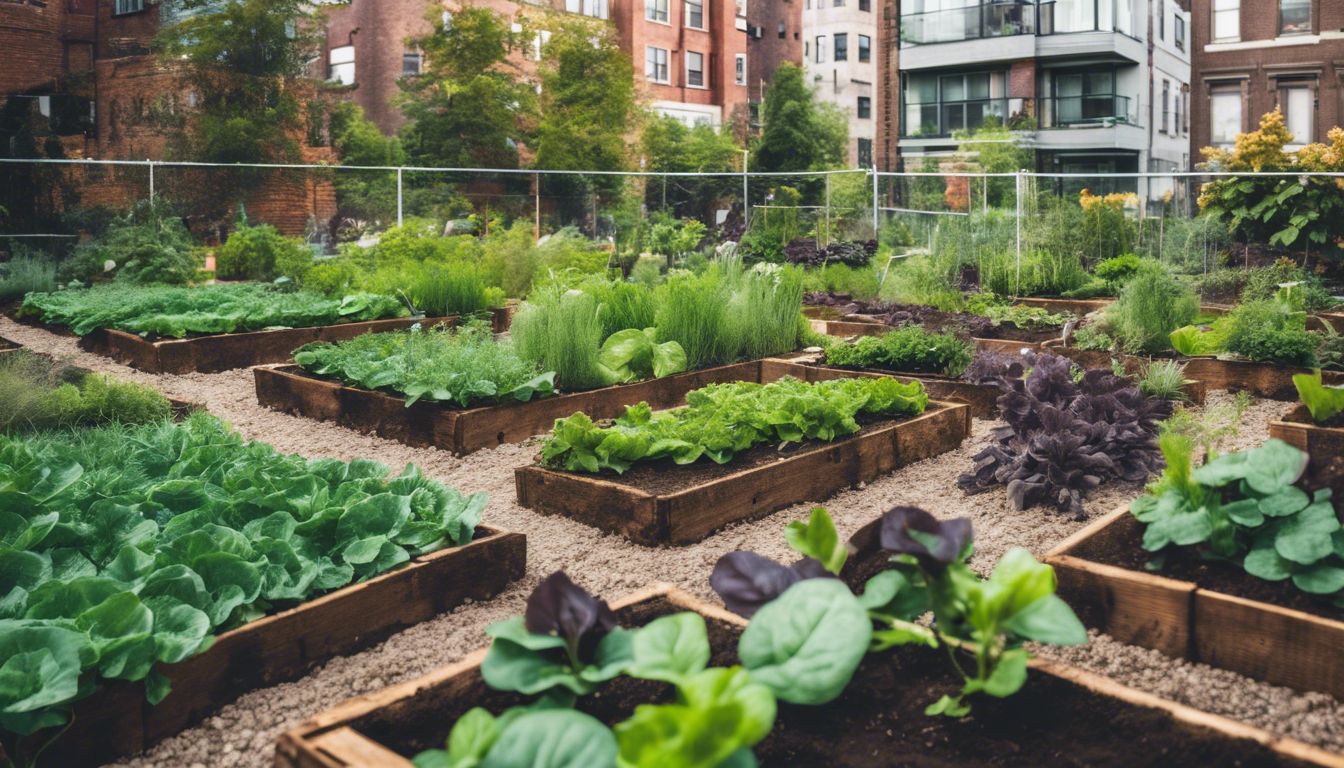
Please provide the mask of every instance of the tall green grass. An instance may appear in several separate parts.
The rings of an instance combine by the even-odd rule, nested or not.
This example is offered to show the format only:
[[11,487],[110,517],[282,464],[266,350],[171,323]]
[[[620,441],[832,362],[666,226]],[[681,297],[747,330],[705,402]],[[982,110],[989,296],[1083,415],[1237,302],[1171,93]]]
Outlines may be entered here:
[[410,298],[418,308],[433,316],[444,316],[458,314],[468,314],[488,309],[502,300],[502,292],[497,289],[491,290],[480,267],[467,263],[456,263],[443,266],[428,267],[416,276],[409,290]]
[[602,386],[605,382],[599,366],[599,348],[605,339],[599,310],[600,304],[596,297],[579,289],[569,289],[557,284],[539,286],[520,308],[513,321],[511,331],[516,349],[521,357],[538,365],[542,370],[555,371],[558,386],[566,390],[588,389]]
[[1106,322],[1111,334],[1124,351],[1134,353],[1158,353],[1171,348],[1170,335],[1175,329],[1191,324],[1199,313],[1199,301],[1191,289],[1180,282],[1162,264],[1155,262],[1145,262],[1136,274],[1122,289],[1117,300],[1107,312]]
[[735,353],[735,346],[728,333],[730,291],[719,269],[715,267],[699,275],[687,273],[672,274],[659,290],[656,325],[659,342],[676,341],[686,350],[688,369],[696,369],[719,364],[732,358]]
[[8,302],[20,299],[29,292],[53,292],[57,286],[56,274],[57,270],[55,262],[46,256],[16,256],[8,262],[0,264],[0,302]]

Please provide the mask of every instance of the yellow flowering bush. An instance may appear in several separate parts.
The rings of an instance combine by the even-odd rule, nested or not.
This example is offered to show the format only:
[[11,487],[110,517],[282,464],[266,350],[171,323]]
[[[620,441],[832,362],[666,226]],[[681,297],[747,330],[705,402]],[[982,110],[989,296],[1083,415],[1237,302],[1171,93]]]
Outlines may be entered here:
[[[1248,242],[1259,242],[1286,248],[1310,244],[1323,248],[1344,238],[1344,178],[1276,176],[1268,177],[1231,176],[1216,179],[1203,185],[1198,203],[1202,211],[1227,223],[1236,236]],[[1258,130],[1238,135],[1233,148],[1204,148],[1205,167],[1213,171],[1282,172],[1344,172],[1344,129],[1336,126],[1327,133],[1327,143],[1312,143],[1293,151],[1284,149],[1293,139],[1279,110],[1263,115]]]

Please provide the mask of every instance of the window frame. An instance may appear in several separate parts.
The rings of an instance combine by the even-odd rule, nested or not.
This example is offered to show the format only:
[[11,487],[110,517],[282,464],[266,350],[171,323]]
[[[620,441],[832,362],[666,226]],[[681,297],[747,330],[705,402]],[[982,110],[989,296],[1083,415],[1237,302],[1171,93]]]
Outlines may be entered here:
[[[1286,147],[1297,148],[1313,142],[1316,137],[1315,125],[1318,106],[1316,102],[1317,98],[1312,81],[1301,79],[1277,80],[1275,86],[1277,103],[1277,107],[1284,116],[1284,126],[1293,135],[1293,139]],[[1305,139],[1289,125],[1288,95],[1289,91],[1305,91],[1311,111],[1306,130]]]
[[[113,17],[118,17],[132,15],[144,12],[148,6],[145,0],[114,0],[113,7]],[[124,3],[126,7],[133,4],[137,7],[122,9]]]
[[[684,22],[686,29],[705,30],[706,8],[706,0],[684,0]],[[697,25],[691,23],[691,18],[692,8],[699,8],[700,23]]]
[[1277,32],[1278,36],[1291,36],[1308,34],[1312,34],[1315,18],[1314,20],[1313,6],[1311,0],[1296,0],[1305,3],[1307,16],[1306,18],[1305,29],[1301,29],[1289,31],[1284,29],[1284,3],[1291,0],[1277,0]]
[[[328,52],[327,71],[327,81],[338,83],[343,86],[352,86],[358,83],[357,52],[353,44],[330,48]],[[338,73],[345,73],[348,67],[348,82],[344,74],[338,75]],[[348,51],[348,60],[343,56]],[[338,55],[343,60],[337,61]]]
[[1163,134],[1170,134],[1169,130],[1171,113],[1170,99],[1171,89],[1171,81],[1163,77],[1161,90],[1162,106],[1161,119],[1159,132]]
[[[706,57],[704,53],[697,51],[693,51],[687,50],[683,55],[684,69],[686,86],[690,88],[701,89],[709,88],[705,64]],[[691,68],[692,57],[697,57],[699,60],[699,68],[694,70]],[[692,72],[698,73],[699,77],[699,83],[692,82]]]
[[837,32],[832,35],[832,61],[837,62],[848,61],[848,32]]
[[858,61],[861,63],[870,63],[872,60],[872,38],[868,35],[858,34]]
[[[419,51],[407,51],[403,53],[403,60],[402,77],[416,77],[423,74],[424,58],[423,53]],[[415,64],[414,72],[408,71],[407,64],[413,57]]]
[[1174,35],[1173,42],[1176,49],[1183,52],[1186,50],[1186,26],[1185,19],[1177,13],[1174,19],[1174,24],[1173,31]]
[[872,119],[872,100],[871,96],[865,95],[859,95],[856,99],[856,119]]
[[645,19],[651,22],[670,25],[670,4],[671,0],[645,0]]
[[[1242,91],[1240,84],[1233,86],[1214,87],[1209,90],[1209,143],[1214,146],[1221,146],[1225,147],[1234,145],[1236,136],[1245,131],[1245,95]],[[1220,141],[1215,133],[1216,122],[1218,114],[1215,104],[1219,97],[1235,97],[1238,111],[1236,130],[1230,139]]]
[[735,84],[741,86],[746,86],[748,77],[747,60],[747,54],[743,53],[735,54]]
[[[661,84],[670,85],[670,53],[669,49],[651,45],[646,45],[646,59],[645,78],[650,82]],[[660,66],[663,74],[662,78],[657,77]],[[662,62],[658,61],[658,52],[662,53]]]
[[[1237,42],[1241,40],[1241,0],[1213,0],[1210,4],[1210,40],[1215,43],[1226,42]],[[1235,21],[1235,34],[1231,36],[1218,36],[1218,22],[1220,14],[1226,16],[1230,15]],[[1233,7],[1225,7],[1229,5]]]
[[1156,0],[1157,6],[1158,36],[1159,40],[1165,41],[1166,19],[1166,9],[1165,0]]

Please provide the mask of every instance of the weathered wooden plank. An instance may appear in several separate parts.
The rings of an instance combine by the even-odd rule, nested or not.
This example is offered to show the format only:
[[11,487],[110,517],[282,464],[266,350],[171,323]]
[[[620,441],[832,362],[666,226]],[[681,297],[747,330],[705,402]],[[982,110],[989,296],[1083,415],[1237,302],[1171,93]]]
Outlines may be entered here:
[[162,670],[171,681],[172,692],[156,707],[146,703],[143,685],[114,683],[75,704],[76,716],[69,730],[43,755],[53,765],[98,765],[141,750],[196,723],[248,690],[295,679],[331,657],[349,654],[380,641],[402,629],[447,611],[467,601],[491,598],[525,573],[526,536],[480,527],[475,542],[424,555],[401,568],[263,618],[218,636],[210,650]]
[[1249,677],[1300,690],[1322,691],[1338,698],[1344,697],[1344,623],[1298,611],[1198,588],[1194,596],[1194,659],[1212,666],[1235,670]]
[[1316,426],[1305,405],[1297,404],[1279,419],[1271,421],[1269,425],[1269,437],[1282,440],[1308,453],[1310,458],[1305,477],[1306,484],[1313,489],[1330,487],[1336,500],[1344,499],[1344,428]]
[[536,466],[521,467],[515,471],[519,503],[543,513],[567,516],[606,531],[617,532],[640,544],[690,544],[733,522],[756,518],[800,502],[824,500],[838,491],[864,481],[868,481],[906,465],[955,448],[969,435],[970,413],[966,404],[934,402],[918,417],[830,443],[803,449],[780,460],[734,473],[678,491],[654,495],[624,484],[618,479],[558,471]]

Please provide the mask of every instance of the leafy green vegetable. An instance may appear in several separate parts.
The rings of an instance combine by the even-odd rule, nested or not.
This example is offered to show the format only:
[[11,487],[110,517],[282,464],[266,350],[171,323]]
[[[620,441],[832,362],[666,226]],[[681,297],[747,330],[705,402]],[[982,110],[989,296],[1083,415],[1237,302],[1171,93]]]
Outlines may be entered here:
[[785,530],[785,537],[790,546],[800,554],[820,562],[829,573],[839,575],[849,555],[847,544],[841,540],[829,515],[824,507],[816,507],[807,522],[797,521],[788,524]]
[[389,480],[387,467],[373,462],[309,461],[245,441],[210,416],[198,413],[181,425],[165,422],[139,427],[111,427],[75,433],[46,433],[21,439],[0,436],[0,728],[19,737],[67,721],[69,703],[92,692],[100,679],[145,680],[152,704],[169,692],[159,667],[186,659],[208,648],[213,635],[355,581],[367,579],[423,553],[471,541],[486,502],[484,493],[467,497],[425,478],[413,466]]
[[472,322],[456,330],[415,328],[405,331],[365,334],[346,341],[305,345],[294,353],[295,362],[316,375],[333,377],[347,384],[368,389],[388,389],[405,395],[407,408],[419,401],[450,403],[461,407],[512,400],[526,401],[554,393],[554,372],[542,372],[533,364],[521,359],[510,341],[496,341],[488,324]]
[[607,338],[600,352],[599,361],[606,370],[607,379],[613,384],[630,382],[652,378],[660,378],[685,371],[687,366],[686,354],[679,343],[671,341],[660,344],[656,342],[656,328],[647,328],[642,330],[632,329],[620,331]]
[[911,373],[935,373],[950,376],[959,376],[973,361],[973,344],[950,333],[931,333],[918,326],[910,325],[880,336],[863,337],[853,343],[839,342],[827,347],[826,358],[829,365],[852,368],[874,368]]
[[670,458],[678,464],[689,464],[705,457],[724,465],[738,453],[760,444],[778,444],[814,440],[831,441],[860,431],[859,416],[887,417],[923,413],[929,399],[918,381],[903,383],[891,378],[845,379],[809,384],[788,377],[770,384],[740,383],[711,385],[688,393],[686,408],[654,413],[645,402],[631,407],[609,427],[599,427],[583,412],[557,421],[552,434],[543,445],[542,458],[546,465],[572,471],[596,473],[606,469],[623,472],[636,462]]
[[66,326],[80,337],[100,328],[115,329],[148,337],[183,338],[195,334],[219,334],[278,328],[311,327],[403,316],[408,313],[395,297],[356,293],[337,300],[306,292],[287,292],[265,284],[217,284],[189,288],[173,286],[128,286],[119,284],[47,293],[29,293],[19,310],[20,316],[35,317],[46,323]]
[[1189,325],[1172,331],[1169,338],[1173,349],[1182,355],[1187,357],[1210,356],[1222,353],[1226,348],[1226,325],[1216,322],[1210,326]]
[[1341,526],[1327,488],[1310,495],[1296,485],[1307,467],[1307,454],[1275,438],[1254,449],[1215,457],[1199,468],[1193,468],[1193,441],[1188,437],[1169,433],[1160,442],[1168,467],[1161,479],[1130,506],[1131,512],[1144,526],[1143,548],[1156,553],[1170,546],[1191,547],[1218,558],[1240,562],[1249,574],[1269,581],[1291,580],[1298,589],[1313,594],[1337,596],[1344,592],[1344,554],[1340,552]]
[[556,709],[523,713],[507,724],[479,764],[483,768],[587,768],[612,765],[617,752],[617,744],[610,730],[593,716],[567,709]]
[[749,749],[770,733],[776,714],[776,701],[769,688],[739,667],[706,669],[677,683],[678,694],[676,703],[659,705],[640,704],[630,719],[616,726],[616,736],[619,746],[619,765],[624,768],[717,768],[734,755]]
[[1321,370],[1317,370],[1312,374],[1298,374],[1293,376],[1293,381],[1302,402],[1307,408],[1315,422],[1324,424],[1344,412],[1344,387],[1323,385]]

